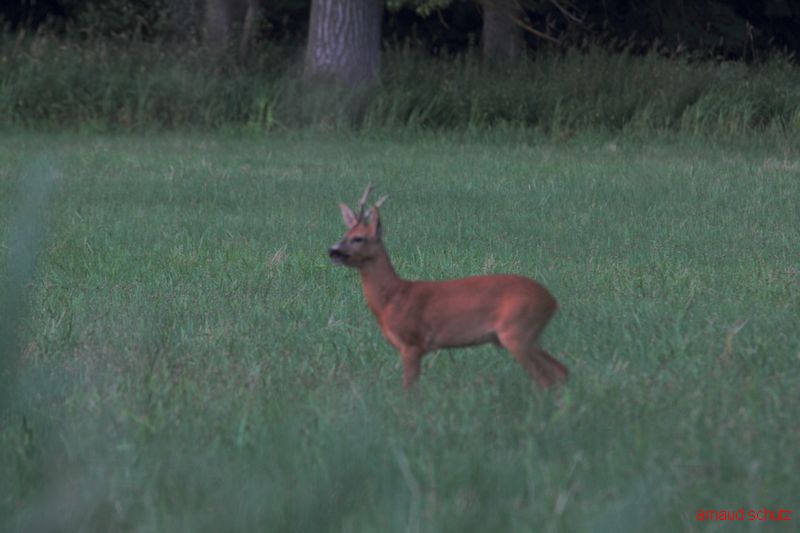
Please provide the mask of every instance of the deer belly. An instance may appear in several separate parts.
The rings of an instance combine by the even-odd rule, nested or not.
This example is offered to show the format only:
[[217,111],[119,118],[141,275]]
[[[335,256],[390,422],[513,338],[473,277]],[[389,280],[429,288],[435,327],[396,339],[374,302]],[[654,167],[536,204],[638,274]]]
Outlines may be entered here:
[[453,319],[455,317],[445,317],[441,320],[410,320],[407,315],[404,320],[396,317],[379,321],[383,336],[396,348],[400,350],[411,346],[426,352],[442,348],[452,348],[484,344],[491,342],[497,344],[498,340],[493,328],[487,328],[485,324]]
[[479,345],[489,343],[498,343],[497,337],[494,331],[487,331],[479,329],[473,329],[465,327],[459,324],[455,324],[451,327],[443,328],[433,333],[431,341],[432,349],[445,348],[454,348]]
[[431,344],[436,348],[449,348],[478,345],[490,342],[497,343],[496,328],[496,306],[488,305],[490,299],[459,298],[461,299],[448,298],[440,300],[428,308],[425,314],[429,329]]
[[453,348],[478,345],[491,342],[496,344],[498,340],[492,323],[487,323],[484,317],[454,314],[456,315],[439,315],[438,320],[430,321],[427,333],[427,343],[430,349]]

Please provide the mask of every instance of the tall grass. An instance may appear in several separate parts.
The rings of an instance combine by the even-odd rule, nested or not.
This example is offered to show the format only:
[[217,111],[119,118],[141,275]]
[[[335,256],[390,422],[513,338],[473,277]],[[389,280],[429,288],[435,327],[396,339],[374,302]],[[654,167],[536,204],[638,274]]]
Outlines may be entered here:
[[[544,53],[503,70],[483,68],[473,53],[452,57],[432,57],[407,46],[389,46],[384,53],[381,86],[375,91],[361,126],[374,129],[418,128],[443,129],[522,127],[565,137],[586,128],[633,132],[675,131],[727,136],[745,136],[767,131],[785,135],[796,135],[800,121],[800,67],[780,55],[759,64],[685,60],[652,53],[644,56],[609,52],[600,48],[556,54]],[[25,39],[3,34],[0,45],[0,125],[91,127],[104,129],[203,128],[226,127],[265,130],[293,128],[313,121],[318,111],[308,97],[304,97],[297,73],[301,50],[282,45],[264,45],[245,63],[211,54],[201,47],[134,42],[120,43],[101,41],[78,42],[42,36]]]

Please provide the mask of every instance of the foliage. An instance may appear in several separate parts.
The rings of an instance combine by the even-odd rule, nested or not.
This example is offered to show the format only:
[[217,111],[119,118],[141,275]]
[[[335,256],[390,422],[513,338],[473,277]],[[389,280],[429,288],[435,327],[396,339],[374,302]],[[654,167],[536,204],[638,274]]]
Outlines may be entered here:
[[[374,135],[66,134],[5,133],[0,148],[0,218],[5,221],[14,208],[10,192],[36,154],[45,149],[63,174],[47,215],[49,231],[30,285],[30,313],[19,316],[21,347],[13,408],[0,422],[0,529],[7,531],[478,531],[675,531],[694,527],[697,509],[791,508],[800,492],[797,420],[800,382],[800,288],[797,257],[800,156],[797,143],[773,143],[761,135],[728,145],[689,135],[641,139],[605,135],[551,141],[523,132],[455,134]],[[509,355],[487,347],[431,355],[415,396],[402,394],[400,359],[380,336],[352,272],[331,267],[324,251],[342,232],[336,201],[353,201],[369,178],[391,197],[384,209],[386,241],[401,275],[445,279],[480,272],[516,272],[538,278],[560,299],[561,308],[542,342],[572,367],[572,379],[560,395],[539,393]]]
[[411,6],[417,13],[424,17],[428,16],[435,11],[444,9],[452,5],[455,0],[387,0],[386,5],[389,10],[398,10],[404,6],[407,5]]
[[[797,3],[784,0],[757,2],[746,0],[696,0],[692,2],[676,2],[669,0],[616,0],[612,2],[598,2],[594,0],[492,0],[498,2],[516,2],[525,10],[528,27],[551,36],[567,48],[598,42],[631,47],[642,53],[658,45],[704,55],[723,55],[729,58],[758,59],[775,50],[800,52],[800,34],[796,30],[800,21],[800,8]],[[0,23],[5,19],[15,31],[36,31],[46,28],[57,28],[68,34],[77,28],[84,34],[117,38],[142,37],[158,41],[171,40],[194,42],[202,29],[201,0],[8,0],[0,4]],[[412,33],[423,42],[433,42],[441,39],[442,34],[451,34],[449,45],[458,45],[459,52],[469,45],[469,35],[480,31],[480,18],[475,0],[387,0],[387,22],[384,26],[385,38],[394,42]],[[260,39],[303,42],[311,3],[307,0],[270,0],[261,2],[256,32]],[[534,49],[551,46],[531,33],[529,42]]]
[[177,18],[177,12],[193,7],[192,2],[188,0],[180,2],[172,2],[165,0],[155,0],[137,3],[126,0],[105,0],[101,1],[77,2],[72,12],[75,29],[82,34],[93,37],[109,37],[126,41],[134,39],[156,35],[166,36],[170,29],[170,22]]

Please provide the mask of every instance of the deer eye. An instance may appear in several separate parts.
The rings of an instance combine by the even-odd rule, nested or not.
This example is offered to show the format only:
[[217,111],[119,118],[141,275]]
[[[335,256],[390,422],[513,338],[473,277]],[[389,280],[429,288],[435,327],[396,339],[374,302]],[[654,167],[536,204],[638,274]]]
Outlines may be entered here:
[[353,237],[351,240],[351,242],[356,243],[361,243],[365,241],[366,240],[362,237]]

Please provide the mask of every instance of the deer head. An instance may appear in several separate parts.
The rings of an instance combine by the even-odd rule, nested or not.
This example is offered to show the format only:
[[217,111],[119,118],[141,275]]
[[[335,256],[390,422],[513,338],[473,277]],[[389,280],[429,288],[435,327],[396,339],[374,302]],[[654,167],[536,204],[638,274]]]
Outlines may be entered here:
[[366,214],[365,209],[368,196],[373,187],[369,184],[359,200],[357,216],[345,203],[340,203],[340,208],[343,220],[348,229],[341,240],[329,249],[329,256],[334,264],[358,268],[368,262],[384,250],[381,239],[381,227],[378,209],[388,197],[388,195],[381,197]]

